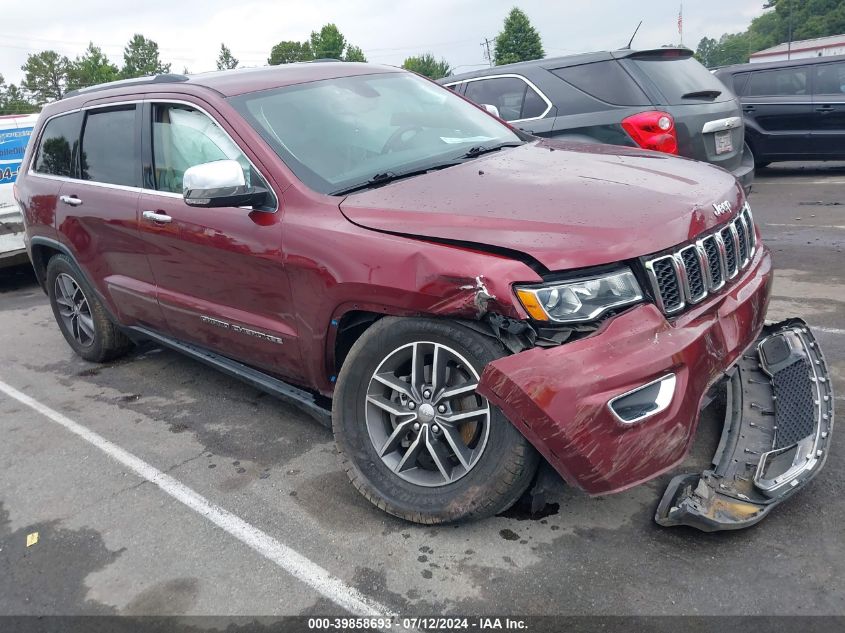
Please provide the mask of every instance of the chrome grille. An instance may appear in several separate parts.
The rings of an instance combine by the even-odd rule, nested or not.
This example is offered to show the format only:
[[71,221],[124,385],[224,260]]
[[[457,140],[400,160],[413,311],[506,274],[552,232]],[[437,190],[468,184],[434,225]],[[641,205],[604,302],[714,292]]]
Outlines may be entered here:
[[721,252],[715,236],[711,235],[700,241],[700,246],[705,253],[707,261],[708,283],[708,290],[712,292],[721,288],[725,282]]
[[757,243],[750,207],[746,204],[741,213],[729,223],[709,234],[699,238],[695,243],[678,249],[673,252],[646,260],[645,265],[651,283],[654,296],[659,308],[666,314],[673,314],[682,310],[688,305],[700,302],[710,294],[716,292],[748,266],[756,251]]

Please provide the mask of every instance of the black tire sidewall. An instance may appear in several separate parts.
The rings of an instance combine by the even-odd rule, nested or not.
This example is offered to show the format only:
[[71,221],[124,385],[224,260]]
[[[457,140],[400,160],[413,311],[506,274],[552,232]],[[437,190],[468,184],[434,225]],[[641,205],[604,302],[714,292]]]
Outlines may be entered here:
[[[386,502],[388,511],[404,516],[418,514],[438,520],[451,520],[483,511],[484,502],[497,494],[497,484],[507,477],[508,457],[515,452],[534,450],[495,405],[491,404],[490,430],[487,444],[481,457],[469,473],[453,483],[436,487],[427,487],[414,484],[399,477],[382,461],[370,439],[365,418],[365,400],[370,378],[385,357],[399,347],[413,341],[428,341],[448,345],[471,363],[479,376],[486,364],[504,355],[504,350],[498,342],[453,322],[430,319],[388,319],[377,322],[353,347],[339,376],[333,411],[333,425],[339,449],[348,459],[361,480],[355,484],[369,489]],[[510,505],[522,493],[515,491],[503,504]]]
[[[87,360],[96,361],[105,356],[108,351],[104,348],[105,344],[102,321],[98,316],[97,312],[102,310],[98,298],[86,281],[84,276],[67,255],[56,255],[50,259],[46,271],[46,285],[49,299],[53,313],[60,330],[67,342],[76,354]],[[87,300],[94,325],[94,336],[91,346],[82,346],[67,329],[59,313],[59,308],[56,298],[55,284],[57,277],[61,274],[65,274],[71,277],[80,287]]]

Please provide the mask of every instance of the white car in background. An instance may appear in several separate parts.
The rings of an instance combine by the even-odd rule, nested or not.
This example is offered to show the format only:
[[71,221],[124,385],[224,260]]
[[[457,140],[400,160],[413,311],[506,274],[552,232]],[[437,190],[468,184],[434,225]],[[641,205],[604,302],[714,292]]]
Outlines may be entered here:
[[24,231],[23,220],[20,209],[13,196],[13,187],[33,128],[38,118],[37,114],[19,115],[0,116],[0,267],[22,263],[28,261],[24,241]]

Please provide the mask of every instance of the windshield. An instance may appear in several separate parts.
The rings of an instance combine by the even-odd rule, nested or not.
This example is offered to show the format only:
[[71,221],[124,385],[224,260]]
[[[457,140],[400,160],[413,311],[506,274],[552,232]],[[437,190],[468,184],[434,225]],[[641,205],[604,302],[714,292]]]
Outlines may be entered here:
[[331,79],[242,95],[229,99],[233,105],[305,184],[322,193],[332,193],[366,182],[375,176],[390,173],[397,174],[437,167],[460,158],[471,149],[520,142],[520,138],[509,128],[446,89],[410,73],[397,72]]

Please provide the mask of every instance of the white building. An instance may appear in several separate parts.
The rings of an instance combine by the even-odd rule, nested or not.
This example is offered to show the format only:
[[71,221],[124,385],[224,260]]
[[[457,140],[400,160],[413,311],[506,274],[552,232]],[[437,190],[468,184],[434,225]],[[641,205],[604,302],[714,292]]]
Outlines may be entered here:
[[751,63],[784,61],[790,59],[797,59],[845,54],[845,34],[799,41],[794,41],[790,44],[784,43],[755,53],[750,56]]

